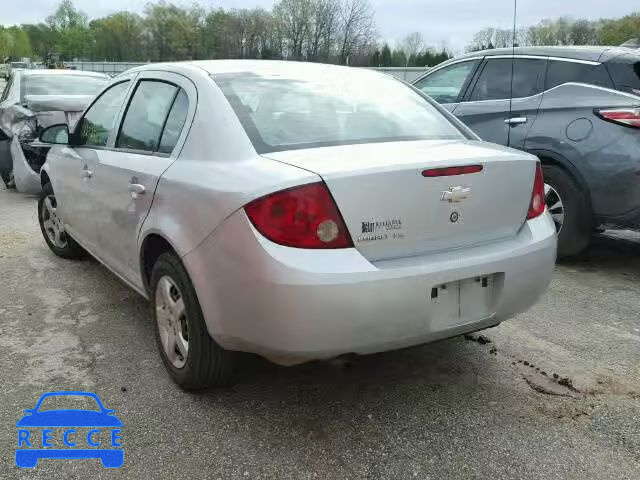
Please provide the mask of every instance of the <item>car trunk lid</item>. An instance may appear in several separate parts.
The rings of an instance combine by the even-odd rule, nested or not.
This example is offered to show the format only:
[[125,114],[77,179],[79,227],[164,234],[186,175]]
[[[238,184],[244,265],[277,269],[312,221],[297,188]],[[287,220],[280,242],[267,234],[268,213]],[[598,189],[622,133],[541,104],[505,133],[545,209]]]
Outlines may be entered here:
[[[531,197],[536,165],[535,157],[510,149],[479,141],[414,141],[341,146],[268,153],[265,157],[305,169],[321,176],[335,200],[357,249],[371,261],[415,255],[464,247],[514,236],[524,223]],[[472,165],[480,167],[471,169],[474,173],[461,173],[455,170],[424,171]]]

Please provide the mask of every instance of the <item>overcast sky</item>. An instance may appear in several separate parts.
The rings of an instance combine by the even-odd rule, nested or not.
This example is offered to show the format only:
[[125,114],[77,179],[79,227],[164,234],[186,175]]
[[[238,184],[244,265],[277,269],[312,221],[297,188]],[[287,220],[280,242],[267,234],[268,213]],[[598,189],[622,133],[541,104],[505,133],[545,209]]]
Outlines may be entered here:
[[[430,44],[438,47],[444,44],[458,50],[462,49],[475,32],[486,26],[510,27],[513,15],[513,0],[370,0],[375,10],[380,37],[390,41],[398,40],[408,33],[415,31],[421,32]],[[592,19],[616,17],[640,10],[640,0],[518,0],[518,26],[535,24],[542,19],[563,16]],[[60,0],[0,0],[0,24],[38,23],[55,10]],[[147,0],[75,0],[75,5],[93,18],[107,15],[120,10],[142,11]],[[174,4],[185,6],[198,2],[205,7],[239,8],[260,6],[270,8],[273,0],[173,0]]]

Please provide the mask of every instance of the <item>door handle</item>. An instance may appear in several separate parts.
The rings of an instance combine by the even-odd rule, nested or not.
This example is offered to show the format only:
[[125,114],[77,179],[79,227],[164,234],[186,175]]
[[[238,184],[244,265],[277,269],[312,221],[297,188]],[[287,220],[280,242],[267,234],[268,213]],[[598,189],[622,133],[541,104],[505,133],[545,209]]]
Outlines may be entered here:
[[81,178],[86,179],[86,178],[90,178],[93,176],[93,172],[90,170],[86,169],[82,169],[81,172]]
[[508,118],[504,120],[505,124],[512,125],[514,125],[523,124],[527,122],[527,117],[511,117],[513,118]]
[[129,183],[128,187],[129,193],[130,191],[133,195],[134,193],[134,199],[136,195],[144,194],[146,190],[144,186],[144,185],[139,184],[135,183]]

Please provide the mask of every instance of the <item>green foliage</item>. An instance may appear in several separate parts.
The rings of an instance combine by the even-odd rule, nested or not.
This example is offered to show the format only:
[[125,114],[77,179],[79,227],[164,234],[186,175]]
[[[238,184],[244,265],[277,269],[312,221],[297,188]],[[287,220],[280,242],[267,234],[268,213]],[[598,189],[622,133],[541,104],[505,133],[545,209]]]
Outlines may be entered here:
[[[392,50],[387,43],[377,44],[372,10],[368,0],[276,0],[271,11],[263,9],[205,9],[195,4],[189,8],[177,6],[164,0],[148,3],[142,15],[124,11],[90,21],[85,13],[77,9],[72,0],[61,0],[56,10],[41,23],[0,28],[0,59],[27,57],[43,60],[55,52],[67,60],[79,59],[105,61],[163,61],[218,58],[296,59],[350,64],[356,66],[433,66],[451,57],[445,48],[437,50],[425,44],[423,36],[418,32],[410,33]],[[632,38],[640,38],[640,11],[621,18],[595,21],[562,18],[542,21],[536,25],[516,30],[516,44],[521,45],[582,45],[595,44],[618,45]],[[508,29],[486,28],[475,34],[467,50],[512,46],[513,32]]]
[[[633,38],[640,38],[640,12],[636,12],[618,19],[604,19],[593,21],[583,19],[575,20],[562,17],[555,20],[546,19],[531,27],[518,29],[516,33],[516,44],[520,46],[551,46],[574,45],[608,45],[617,46]],[[474,36],[472,41],[467,47],[467,51],[475,51],[490,48],[510,47],[512,45],[513,31],[508,29],[504,30],[489,27],[478,31]]]

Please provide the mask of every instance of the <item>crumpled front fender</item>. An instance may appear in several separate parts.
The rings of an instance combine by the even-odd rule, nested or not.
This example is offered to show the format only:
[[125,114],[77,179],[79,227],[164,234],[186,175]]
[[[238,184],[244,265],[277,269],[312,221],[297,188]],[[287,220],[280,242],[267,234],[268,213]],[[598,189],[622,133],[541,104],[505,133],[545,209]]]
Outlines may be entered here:
[[14,136],[11,143],[11,153],[13,160],[14,179],[17,191],[32,194],[39,194],[41,191],[40,173],[35,171],[29,166],[19,142],[17,136]]

